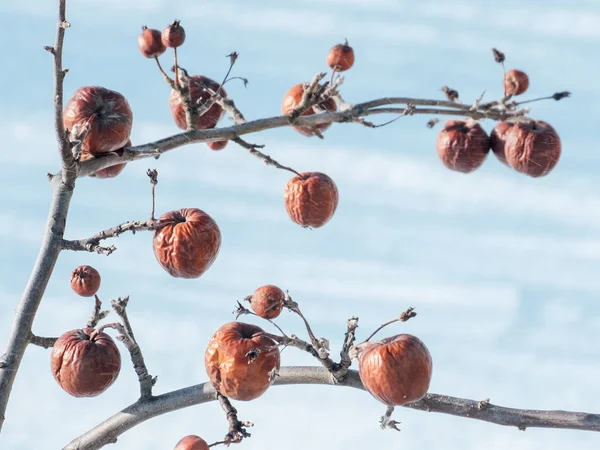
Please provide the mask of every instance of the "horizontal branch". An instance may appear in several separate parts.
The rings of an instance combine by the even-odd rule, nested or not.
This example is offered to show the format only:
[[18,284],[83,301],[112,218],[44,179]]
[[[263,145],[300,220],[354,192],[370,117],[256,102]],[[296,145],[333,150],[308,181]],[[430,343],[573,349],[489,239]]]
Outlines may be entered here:
[[[174,135],[149,143],[124,149],[123,154],[108,154],[102,158],[94,158],[81,163],[78,172],[79,177],[88,176],[101,169],[120,163],[152,157],[156,158],[166,152],[185,145],[202,142],[226,140],[234,140],[243,135],[262,131],[270,129],[291,126],[289,116],[285,115],[249,121],[230,126],[205,130],[191,130]],[[335,112],[326,112],[298,117],[294,122],[294,126],[300,126],[313,127],[319,124],[331,122],[354,122],[361,117],[379,114],[402,113],[410,104],[411,114],[440,114],[467,117],[478,119],[489,118],[495,120],[504,120],[510,117],[522,116],[524,112],[492,109],[486,110],[471,110],[469,106],[443,100],[431,100],[400,97],[386,97],[358,104],[344,110]],[[388,108],[392,105],[406,105],[406,108]],[[414,106],[436,106],[439,108],[418,108]]]
[[[534,410],[525,410],[509,408],[494,405],[486,401],[479,401],[434,394],[429,394],[420,401],[406,406],[412,409],[448,414],[523,429],[530,427],[600,431],[600,415],[596,414],[562,411]],[[89,431],[69,443],[63,450],[89,450],[98,449],[109,443],[115,442],[120,435],[139,424],[154,417],[191,406],[217,400],[216,392],[210,383],[203,383],[154,397],[145,401],[138,401],[119,412]],[[283,367],[275,381],[275,385],[288,385],[311,384],[345,386],[364,390],[357,371],[351,370],[343,383],[336,383],[331,375],[326,369],[319,367]]]
[[29,341],[31,344],[42,347],[46,349],[53,347],[58,338],[54,337],[42,337],[35,335],[31,334]]
[[117,237],[121,234],[129,231],[135,234],[138,231],[143,231],[154,230],[156,222],[153,218],[145,221],[130,221],[102,231],[89,238],[77,240],[62,240],[62,248],[66,250],[95,252],[96,253],[109,255],[117,249],[113,246],[105,247],[100,246],[100,241],[107,239]]

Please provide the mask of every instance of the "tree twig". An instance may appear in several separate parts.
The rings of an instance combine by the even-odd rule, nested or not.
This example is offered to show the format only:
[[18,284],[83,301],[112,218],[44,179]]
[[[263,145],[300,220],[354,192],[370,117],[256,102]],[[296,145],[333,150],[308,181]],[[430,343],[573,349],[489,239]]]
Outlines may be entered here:
[[30,336],[30,343],[34,345],[42,347],[46,349],[53,347],[58,338],[54,337],[42,337],[35,335],[32,333]]
[[265,165],[274,167],[291,172],[299,176],[299,172],[289,167],[283,165],[278,162],[269,156],[263,153],[258,150],[260,148],[264,148],[264,145],[251,144],[240,138],[236,137],[231,140],[242,147],[248,150],[251,155],[255,156],[263,161]]
[[153,219],[143,221],[130,221],[102,231],[89,238],[77,240],[62,240],[62,248],[66,250],[92,252],[109,255],[117,248],[113,246],[107,247],[103,247],[99,245],[102,240],[117,237],[126,232],[130,231],[134,234],[139,231],[151,231],[155,229],[157,221]]
[[246,428],[254,425],[250,422],[243,422],[238,419],[237,410],[231,403],[228,398],[217,392],[217,399],[225,412],[229,425],[229,429],[223,441],[218,442],[228,446],[232,443],[240,443],[244,438],[251,437],[251,434],[247,432]]
[[[499,406],[490,403],[484,408],[480,408],[480,401],[435,394],[428,394],[418,402],[403,406],[416,410],[440,413],[518,428],[547,428],[581,430],[600,432],[600,414],[564,411],[518,409]],[[115,442],[119,436],[139,424],[151,418],[188,407],[216,400],[217,396],[213,387],[208,382],[174,391],[152,398],[152,401],[139,401],[129,406],[105,420],[95,427],[70,442],[63,450],[96,450],[110,442]],[[334,382],[329,371],[320,367],[282,367],[273,385],[330,385],[351,387],[364,390],[357,371],[350,370],[346,379],[341,383]]]
[[95,304],[94,311],[92,315],[86,324],[86,327],[91,328],[95,328],[101,320],[107,317],[110,311],[109,310],[101,311],[102,303],[97,295],[95,295]]

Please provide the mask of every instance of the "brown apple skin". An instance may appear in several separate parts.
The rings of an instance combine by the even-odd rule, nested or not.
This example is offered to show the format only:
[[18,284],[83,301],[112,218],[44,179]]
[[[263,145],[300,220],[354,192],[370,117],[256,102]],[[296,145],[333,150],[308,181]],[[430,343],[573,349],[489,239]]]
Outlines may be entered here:
[[478,123],[459,120],[449,120],[444,126],[438,135],[436,146],[437,154],[444,165],[451,170],[463,173],[469,173],[475,170],[481,166],[485,160],[489,152],[490,146],[490,141],[487,134]]
[[279,316],[283,308],[285,297],[285,293],[279,287],[272,285],[266,285],[256,289],[252,296],[250,304],[253,311],[259,316],[266,319],[273,319]]
[[180,20],[175,20],[172,24],[166,27],[162,32],[161,38],[162,40],[162,44],[167,47],[175,48],[180,46],[184,43],[186,35],[185,30],[180,24]]
[[96,154],[114,151],[125,146],[130,136],[133,120],[132,111],[125,97],[118,92],[98,86],[87,86],[78,89],[67,103],[63,115],[64,127],[69,130],[73,130],[75,124],[80,128],[87,124],[89,130],[82,142],[81,151],[87,153]]
[[351,46],[350,47],[347,42],[343,44],[338,44],[331,48],[327,56],[326,61],[328,66],[332,69],[338,72],[346,71],[352,67],[355,61],[355,57],[354,52]]
[[216,141],[206,143],[211,150],[218,151],[223,149],[227,146],[228,142],[227,140],[222,140],[224,141]]
[[529,85],[529,79],[526,73],[515,69],[513,69],[505,73],[504,82],[504,90],[507,95],[520,95],[524,93],[528,89]]
[[513,126],[513,122],[499,122],[493,130],[490,136],[490,146],[493,152],[499,161],[508,166],[508,162],[507,162],[504,148],[505,144],[505,136],[508,130]]
[[378,400],[388,406],[399,406],[417,401],[424,397],[428,390],[432,374],[433,365],[431,356],[425,344],[415,336],[408,334],[400,334],[367,345],[359,354],[359,374],[365,388]]
[[153,242],[154,253],[159,264],[171,275],[178,278],[198,278],[212,265],[219,252],[221,241],[221,234],[218,226],[211,216],[198,208],[186,208],[166,213],[159,218],[155,232]]
[[[209,342],[205,355],[205,368],[211,382],[215,389],[224,396],[237,400],[246,401],[255,399],[263,395],[273,382],[274,378],[271,374],[273,370],[279,371],[280,365],[280,354],[277,344],[266,336],[254,336],[264,332],[260,327],[242,322],[231,322],[222,326],[213,336]],[[250,362],[248,352],[258,349],[257,357]]]
[[544,176],[551,172],[558,162],[561,154],[561,141],[559,135],[552,126],[543,121],[531,121],[527,122],[516,122],[505,134],[505,143],[504,147],[507,161],[510,167],[521,173],[534,177],[539,177]]
[[98,271],[93,267],[86,265],[81,265],[73,270],[71,278],[71,287],[74,292],[83,297],[90,297],[95,295],[98,291],[101,284],[101,277]]
[[205,440],[196,435],[189,435],[182,438],[176,445],[174,450],[209,450],[209,446]]
[[154,58],[159,56],[163,54],[166,50],[166,46],[162,43],[161,36],[161,31],[154,29],[150,29],[146,27],[142,27],[142,33],[138,37],[138,46],[140,51],[144,57],[149,58]]
[[304,227],[319,228],[326,224],[333,216],[337,208],[339,197],[337,187],[333,180],[325,174],[320,172],[304,172],[289,180],[284,191],[284,202],[286,210],[290,218],[296,223]]
[[[282,102],[281,110],[283,115],[286,115],[292,112],[297,105],[301,102],[304,91],[304,84],[300,83],[291,88],[285,95]],[[330,112],[334,112],[337,110],[337,106],[335,102],[331,97],[325,101],[318,104],[319,107]],[[309,127],[292,127],[297,131],[306,136],[310,137],[315,135],[314,131]],[[323,123],[315,126],[322,133],[331,126],[331,123]],[[302,114],[302,116],[315,114],[316,112],[315,108],[311,107]]]
[[[190,94],[192,102],[196,103],[199,99],[201,104],[209,100],[212,94],[203,91],[203,89],[208,88],[216,92],[219,88],[220,84],[209,78],[200,75],[190,76]],[[187,126],[183,100],[177,91],[173,89],[170,94],[169,105],[171,113],[176,125],[181,129],[186,130]],[[193,124],[195,129],[207,129],[214,128],[221,118],[224,112],[221,106],[215,103],[203,115],[198,117]],[[222,87],[220,93],[224,98],[227,94]]]
[[51,369],[54,377],[64,391],[75,397],[93,397],[99,395],[111,386],[118,376],[121,366],[121,359],[119,351],[113,339],[107,334],[103,332],[98,333],[92,328],[83,328],[69,331],[60,336],[52,348],[51,357]]

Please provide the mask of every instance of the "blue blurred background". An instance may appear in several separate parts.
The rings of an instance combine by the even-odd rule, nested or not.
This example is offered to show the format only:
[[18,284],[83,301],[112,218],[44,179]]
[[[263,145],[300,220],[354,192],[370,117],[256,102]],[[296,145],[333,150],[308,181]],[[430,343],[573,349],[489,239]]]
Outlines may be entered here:
[[[531,116],[550,122],[562,136],[563,154],[557,168],[544,179],[531,179],[507,169],[491,155],[480,170],[467,176],[445,170],[435,152],[436,129],[426,129],[426,116],[406,117],[376,131],[349,124],[333,124],[322,141],[281,128],[247,138],[266,147],[265,152],[300,171],[320,170],[337,182],[341,198],[336,216],[324,228],[310,231],[291,222],[284,211],[282,193],[290,174],[267,166],[232,144],[218,153],[201,144],[186,146],[159,159],[130,163],[115,180],[79,179],[67,226],[67,238],[82,238],[121,222],[148,218],[151,204],[146,168],[158,168],[157,212],[184,207],[201,207],[217,221],[224,236],[220,256],[200,280],[172,279],[153,259],[151,233],[127,234],[115,241],[119,249],[111,257],[66,252],[61,255],[35,323],[34,333],[51,336],[83,325],[92,310],[92,301],[75,296],[68,286],[74,266],[90,263],[102,273],[101,299],[130,295],[130,315],[151,373],[159,376],[156,394],[207,380],[202,360],[208,339],[220,325],[233,319],[234,304],[263,284],[276,284],[289,291],[311,321],[318,335],[330,338],[334,355],[338,352],[348,316],[360,316],[359,337],[413,305],[419,316],[385,331],[389,334],[404,331],[418,335],[429,347],[435,361],[431,392],[491,401],[504,406],[598,412],[600,360],[599,264],[600,260],[600,155],[598,151],[600,4],[596,1],[491,1],[299,0],[295,2],[260,1],[73,0],[68,3],[69,28],[64,53],[66,98],[82,85],[101,85],[125,94],[134,112],[133,144],[140,144],[178,132],[167,106],[169,90],[152,62],[140,56],[136,41],[142,25],[161,29],[178,17],[188,33],[179,60],[189,71],[220,79],[226,71],[231,50],[241,53],[233,74],[250,79],[249,85],[229,83],[227,90],[248,119],[278,115],[284,92],[324,69],[327,50],[347,37],[356,52],[356,65],[346,73],[341,94],[352,103],[390,95],[440,99],[443,84],[457,89],[463,102],[471,102],[486,89],[485,101],[502,96],[501,71],[489,49],[496,46],[507,54],[507,67],[527,71],[532,82],[526,99],[570,89],[572,99],[533,104]],[[0,33],[3,44],[1,120],[0,237],[2,244],[0,294],[0,344],[4,346],[15,308],[38,251],[51,194],[45,174],[60,167],[52,127],[52,60],[41,48],[54,42],[56,2],[4,0],[0,5]],[[600,442],[594,433],[529,429],[525,432],[471,420],[401,409],[395,415],[402,423],[402,433],[382,432],[376,422],[385,409],[367,394],[342,388],[278,386],[253,403],[237,403],[241,419],[254,421],[253,436],[242,444],[245,449],[365,448],[528,449],[598,448]],[[57,448],[137,399],[136,375],[126,363],[116,384],[98,399],[71,399],[50,376],[48,350],[29,348],[17,378],[2,435],[2,449]],[[170,449],[185,434],[199,434],[211,443],[224,437],[227,423],[215,402],[153,419],[122,436],[113,448]],[[315,363],[297,350],[287,348],[282,355],[284,365]],[[279,321],[286,331],[302,334],[301,322],[286,312]],[[172,62],[166,54],[161,59],[168,68]]]

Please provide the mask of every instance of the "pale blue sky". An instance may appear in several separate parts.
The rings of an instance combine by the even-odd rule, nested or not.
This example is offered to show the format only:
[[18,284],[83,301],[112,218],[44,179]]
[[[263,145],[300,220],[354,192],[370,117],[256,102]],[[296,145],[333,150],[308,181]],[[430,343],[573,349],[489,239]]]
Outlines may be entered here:
[[[70,70],[64,86],[67,97],[81,85],[99,84],[127,95],[134,114],[133,144],[139,144],[177,132],[167,106],[169,90],[151,62],[138,53],[136,39],[142,24],[161,29],[177,17],[188,32],[180,61],[189,71],[220,79],[228,68],[225,55],[234,50],[241,54],[233,73],[251,80],[247,89],[232,82],[227,89],[248,119],[279,114],[281,98],[288,88],[324,70],[327,49],[347,37],[356,50],[356,66],[347,73],[342,92],[347,101],[357,102],[388,95],[442,98],[442,84],[458,89],[464,102],[473,101],[485,88],[487,101],[501,95],[501,71],[489,51],[494,45],[507,53],[507,67],[526,70],[532,83],[527,98],[569,89],[574,95],[568,100],[535,104],[531,116],[551,122],[561,136],[564,152],[556,169],[547,178],[533,179],[510,171],[491,156],[479,171],[467,176],[445,170],[435,153],[436,130],[426,129],[424,116],[407,117],[377,131],[343,123],[331,126],[322,142],[282,128],[249,137],[282,163],[300,170],[320,170],[335,179],[340,192],[340,207],[331,222],[319,230],[304,230],[288,219],[281,200],[288,173],[265,166],[235,145],[214,153],[203,144],[189,146],[156,160],[133,162],[114,180],[80,179],[72,204],[66,237],[80,238],[127,220],[145,219],[151,210],[146,168],[158,168],[157,212],[192,206],[208,211],[222,228],[223,244],[217,261],[200,280],[175,280],[158,266],[152,253],[150,233],[123,236],[114,242],[119,250],[110,257],[68,252],[60,257],[35,324],[35,333],[52,336],[83,325],[91,310],[91,301],[76,297],[69,289],[70,272],[78,264],[91,264],[102,273],[101,299],[131,295],[131,318],[152,375],[159,375],[156,394],[207,380],[202,361],[208,339],[221,324],[231,320],[235,302],[265,283],[287,288],[313,322],[318,335],[329,337],[336,355],[348,316],[360,316],[360,336],[412,305],[420,313],[416,319],[388,330],[388,334],[406,331],[416,334],[429,346],[435,363],[431,392],[482,399],[506,406],[598,412],[600,355],[597,344],[600,338],[600,192],[597,126],[600,120],[600,60],[600,3],[596,1],[451,1],[332,0],[284,2],[117,0],[71,0],[64,63]],[[51,58],[41,48],[54,42],[55,2],[4,0],[0,6],[0,31],[4,51],[0,82],[4,88],[0,107],[1,163],[5,169],[0,184],[2,263],[0,290],[0,343],[3,347],[15,306],[37,253],[50,195],[45,173],[59,168],[51,121]],[[394,448],[462,450],[479,449],[549,450],[598,448],[600,441],[595,433],[529,429],[525,433],[480,422],[400,409],[396,414],[403,432],[381,432],[377,422],[384,408],[364,392],[322,387],[275,387],[255,402],[236,404],[243,419],[255,422],[253,437],[242,444],[244,449]],[[96,399],[75,399],[62,392],[51,376],[47,350],[29,348],[15,386],[1,440],[4,449],[57,448],[136,399],[137,381],[127,362],[114,386]],[[226,433],[226,421],[215,403],[156,418],[122,436],[113,449],[145,448],[150,450],[170,448],[185,434],[200,434],[213,443]],[[283,353],[284,365],[313,364],[310,358],[290,348]],[[280,321],[287,331],[301,333],[301,323],[285,313]]]

